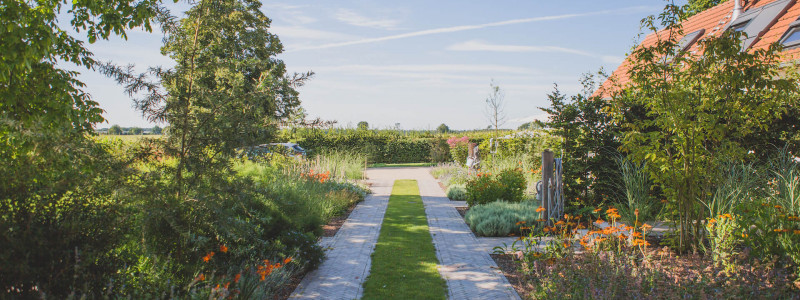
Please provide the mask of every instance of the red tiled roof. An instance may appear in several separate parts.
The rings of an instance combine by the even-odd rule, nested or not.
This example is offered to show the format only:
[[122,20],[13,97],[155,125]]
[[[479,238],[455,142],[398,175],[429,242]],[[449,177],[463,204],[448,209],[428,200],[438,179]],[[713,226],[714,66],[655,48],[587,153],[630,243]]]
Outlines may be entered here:
[[[700,38],[701,39],[710,36],[716,36],[727,27],[730,21],[734,5],[733,0],[729,0],[707,10],[693,16],[682,22],[682,28],[684,35],[703,29],[706,31]],[[756,42],[751,46],[750,51],[765,48],[771,44],[779,41],[784,34],[789,29],[789,25],[800,17],[800,1],[792,1],[783,15],[779,15],[777,21],[766,30]],[[622,86],[629,84],[628,73],[630,66],[630,62],[627,58],[610,76]],[[753,8],[757,8],[778,1],[778,0],[750,0],[743,8],[744,13]],[[782,53],[783,59],[787,61],[796,57],[800,56],[800,48],[786,50]],[[657,35],[651,32],[638,46],[649,46],[654,44],[657,40]],[[698,43],[694,43],[687,51],[698,51]],[[611,86],[611,80],[607,80],[601,87],[607,88]],[[661,31],[658,34],[663,36],[667,32]],[[609,93],[605,92],[604,96]]]

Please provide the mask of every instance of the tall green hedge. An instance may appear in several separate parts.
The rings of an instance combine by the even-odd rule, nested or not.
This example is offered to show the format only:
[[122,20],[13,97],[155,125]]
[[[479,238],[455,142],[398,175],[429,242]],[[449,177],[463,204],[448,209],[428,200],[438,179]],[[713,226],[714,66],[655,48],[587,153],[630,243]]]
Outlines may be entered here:
[[[483,131],[458,132],[445,135],[422,131],[372,130],[333,129],[327,130],[307,130],[286,131],[281,133],[282,140],[297,142],[312,155],[323,151],[336,149],[361,152],[367,155],[369,163],[404,163],[437,162],[449,161],[449,147],[444,141],[450,136],[468,136],[470,141],[480,145],[482,158],[487,159],[489,155],[489,138],[494,135],[504,136],[514,132],[504,132],[495,133]],[[500,155],[530,151],[540,152],[546,147],[556,148],[558,143],[555,139],[546,134],[540,137],[524,137],[500,140]]]

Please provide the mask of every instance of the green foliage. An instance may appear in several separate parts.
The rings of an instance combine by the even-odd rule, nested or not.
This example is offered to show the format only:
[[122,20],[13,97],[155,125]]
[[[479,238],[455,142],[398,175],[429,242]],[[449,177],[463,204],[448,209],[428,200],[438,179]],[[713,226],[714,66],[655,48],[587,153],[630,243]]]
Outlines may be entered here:
[[466,136],[462,136],[461,138],[451,137],[446,141],[450,148],[450,154],[453,162],[463,166],[466,165],[466,161],[469,154],[469,147],[470,139]]
[[500,171],[496,176],[489,173],[479,173],[477,177],[468,181],[466,185],[467,195],[467,203],[471,206],[488,203],[500,200],[512,202],[518,202],[524,200],[526,185],[526,181],[522,172],[518,169],[508,169]]
[[316,131],[300,132],[301,137],[296,142],[312,153],[329,150],[356,151],[366,155],[369,163],[406,163],[429,162],[432,149],[431,139],[426,138],[406,137],[401,135],[397,132],[387,131],[353,130],[344,130],[340,131]]
[[485,174],[479,173],[476,178],[469,180],[466,185],[467,195],[467,202],[469,206],[473,206],[501,200],[500,196],[502,193],[502,189],[499,183],[488,173]]
[[747,193],[741,193],[742,196],[755,199],[752,201],[740,200],[737,208],[734,213],[737,229],[736,236],[742,236],[745,244],[752,249],[754,257],[774,257],[786,261],[795,268],[795,274],[800,276],[800,165],[791,154],[784,149],[772,161],[770,168],[761,176],[764,180],[755,181],[765,185],[767,189],[756,189]]
[[465,201],[467,200],[467,193],[466,188],[464,185],[458,184],[453,184],[448,187],[446,191],[446,195],[450,200]]
[[[688,2],[683,8],[684,11],[683,18],[687,18],[720,4],[723,0],[688,0]],[[736,0],[739,1],[741,0]]]
[[443,123],[439,125],[436,130],[437,132],[442,134],[450,132],[450,128],[445,124]]
[[133,135],[138,135],[142,134],[143,130],[141,128],[137,127],[132,127],[129,132]]
[[394,185],[375,249],[372,255],[372,263],[369,276],[364,283],[363,299],[445,299],[447,295],[447,286],[437,270],[438,261],[429,229],[424,206],[422,202],[416,180],[396,180]]
[[627,224],[643,223],[655,220],[659,210],[659,204],[655,199],[651,192],[652,184],[644,164],[638,164],[620,155],[616,160],[619,170],[619,175],[620,181],[617,186],[618,189],[616,194],[619,204],[615,205],[618,211],[621,216],[621,220]]
[[[59,69],[58,65],[67,61],[88,69],[94,66],[92,55],[78,38],[71,36],[69,32],[84,32],[90,43],[115,35],[124,37],[127,29],[142,27],[149,31],[156,1],[82,1],[69,3],[69,10],[63,9],[64,1],[4,1],[0,10],[0,135],[0,225],[0,239],[6,248],[0,255],[0,289],[9,298],[31,298],[38,297],[65,298],[69,295],[98,297],[104,286],[122,264],[115,256],[113,249],[119,246],[126,230],[120,204],[113,197],[115,187],[128,169],[108,153],[106,146],[87,138],[96,123],[103,121],[101,108],[82,89],[85,85],[76,79],[78,72]],[[60,28],[67,23],[70,28]]]
[[365,178],[366,155],[356,152],[351,152],[340,150],[333,150],[320,153],[306,163],[307,167],[312,170],[320,171],[324,170],[330,172],[331,179],[342,182],[349,180],[359,180]]
[[517,168],[502,170],[496,177],[498,183],[503,189],[499,198],[510,202],[518,202],[524,199],[526,187],[526,179],[521,169]]
[[561,152],[555,151],[556,158],[563,154],[564,159],[563,170],[564,197],[567,205],[573,207],[598,206],[616,189],[614,181],[617,174],[617,168],[614,162],[616,150],[620,145],[619,140],[622,133],[622,126],[615,122],[607,110],[612,106],[609,102],[593,96],[597,79],[606,77],[600,72],[597,76],[588,73],[580,80],[583,87],[582,93],[571,96],[567,103],[567,96],[561,93],[556,85],[554,90],[548,97],[551,103],[549,108],[540,108],[550,115],[548,121],[542,124],[553,129],[552,134],[562,139]]
[[360,121],[357,125],[357,129],[360,130],[367,130],[369,129],[369,125],[368,122],[364,121]]
[[108,133],[108,134],[113,135],[120,135],[124,133],[119,125],[113,125],[109,128]]
[[158,135],[162,134],[163,129],[162,128],[158,126],[154,126],[152,129],[152,133]]
[[233,157],[236,148],[260,144],[274,137],[276,121],[288,117],[299,104],[298,93],[294,88],[301,85],[312,74],[290,77],[285,76],[285,63],[273,57],[284,50],[278,38],[268,30],[270,21],[261,11],[259,2],[248,0],[209,0],[198,2],[186,12],[186,17],[176,24],[170,23],[162,25],[168,33],[161,52],[176,61],[178,66],[169,70],[158,68],[151,69],[148,73],[157,77],[158,82],[149,82],[146,74],[134,75],[131,68],[121,68],[107,63],[100,70],[124,84],[129,95],[145,94],[144,98],[135,101],[137,107],[151,121],[166,122],[171,125],[166,138],[165,151],[178,159],[175,178],[176,189],[179,195],[186,193],[188,188],[187,182],[201,181],[203,176],[213,176],[225,168],[224,158]]
[[[120,178],[130,170],[110,155],[108,145],[96,144],[91,140],[70,136],[71,128],[65,128],[62,133],[40,128],[29,128],[24,132],[7,131],[0,135],[0,158],[4,162],[0,167],[0,239],[5,248],[0,253],[0,290],[22,298],[38,297],[42,291],[54,297],[65,297],[70,293],[98,295],[124,262],[115,257],[114,249],[122,244],[128,228],[125,223],[124,205],[112,197]],[[27,151],[28,145],[37,145],[31,151]]]
[[679,248],[697,247],[702,239],[702,231],[699,227],[705,215],[697,203],[707,203],[714,190],[713,178],[724,162],[741,160],[748,150],[739,142],[759,128],[763,128],[778,118],[786,105],[796,101],[797,83],[789,71],[783,78],[779,76],[780,61],[778,44],[764,49],[745,51],[741,47],[740,32],[726,32],[718,37],[707,38],[699,42],[702,54],[684,53],[676,47],[681,34],[680,20],[681,8],[669,4],[665,12],[658,16],[658,26],[654,17],[643,20],[643,27],[653,30],[664,29],[664,34],[651,45],[642,46],[633,50],[629,86],[614,96],[615,114],[621,121],[630,111],[625,105],[637,105],[645,109],[647,117],[634,120],[625,124],[629,129],[622,140],[622,150],[627,151],[634,160],[646,162],[652,178],[661,186],[665,194],[677,207],[678,226],[681,232]]
[[433,138],[431,141],[430,155],[430,159],[432,163],[442,163],[446,162],[451,161],[450,153],[450,149],[445,139],[441,138]]
[[[89,96],[81,91],[84,84],[75,79],[77,72],[60,70],[56,65],[59,60],[71,62],[82,67],[91,68],[95,63],[90,52],[84,47],[84,43],[69,34],[70,29],[61,29],[56,17],[62,10],[63,1],[42,0],[33,2],[18,1],[4,2],[0,17],[0,69],[0,116],[19,122],[22,127],[41,126],[45,129],[55,129],[62,126],[71,126],[78,131],[91,131],[93,124],[102,121],[101,110]],[[124,31],[138,26],[150,31],[150,21],[154,17],[157,1],[141,1],[113,0],[109,1],[84,1],[71,4],[63,19],[68,19],[73,30],[85,33],[89,42],[93,43],[98,39],[108,39],[111,35],[126,36]]]
[[471,207],[465,216],[465,221],[476,234],[482,236],[507,236],[512,233],[519,233],[519,227],[518,222],[523,222],[534,225],[540,214],[536,210],[538,206],[531,202],[512,203],[504,201],[497,201]]

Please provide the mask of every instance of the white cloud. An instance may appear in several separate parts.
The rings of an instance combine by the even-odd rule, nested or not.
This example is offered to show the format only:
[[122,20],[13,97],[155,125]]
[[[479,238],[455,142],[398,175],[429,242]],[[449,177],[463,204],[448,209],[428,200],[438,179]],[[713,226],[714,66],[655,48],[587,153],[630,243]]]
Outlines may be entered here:
[[357,36],[336,32],[319,30],[296,26],[274,26],[270,29],[282,39],[320,40],[347,40],[355,38],[359,38]]
[[289,51],[315,50],[341,47],[354,45],[365,44],[422,36],[456,32],[493,27],[556,20],[591,16],[623,13],[630,12],[649,11],[653,7],[644,7],[640,6],[627,8],[611,10],[598,11],[586,13],[568,14],[557,15],[509,20],[475,25],[467,25],[437,28],[387,36],[382,37],[361,39],[344,42],[332,43],[314,46],[300,47],[293,49]]
[[399,24],[399,20],[386,19],[382,18],[371,18],[360,14],[352,10],[348,9],[339,9],[335,15],[335,18],[340,21],[350,25],[362,27],[366,27],[384,29],[396,29],[398,24]]
[[421,64],[417,65],[413,64],[405,65],[349,65],[329,66],[315,67],[316,70],[324,71],[345,72],[416,72],[420,73],[429,72],[475,73],[488,73],[499,72],[504,73],[527,74],[537,73],[530,69],[521,67],[487,64]]
[[475,51],[498,52],[543,52],[560,53],[573,54],[583,56],[599,58],[605,63],[621,64],[625,57],[616,56],[602,55],[580,50],[555,46],[537,46],[515,45],[492,44],[479,40],[471,40],[465,42],[454,44],[447,47],[446,50],[455,51]]
[[579,50],[554,46],[534,46],[512,45],[491,44],[478,40],[473,40],[465,42],[451,45],[446,48],[447,50],[456,51],[478,51],[501,52],[551,52],[575,54],[585,56],[595,56],[594,54]]
[[266,11],[267,15],[274,15],[281,20],[294,25],[303,25],[313,23],[317,21],[317,19],[308,15],[304,12],[308,9],[308,5],[297,5],[281,3],[270,3],[263,6]]

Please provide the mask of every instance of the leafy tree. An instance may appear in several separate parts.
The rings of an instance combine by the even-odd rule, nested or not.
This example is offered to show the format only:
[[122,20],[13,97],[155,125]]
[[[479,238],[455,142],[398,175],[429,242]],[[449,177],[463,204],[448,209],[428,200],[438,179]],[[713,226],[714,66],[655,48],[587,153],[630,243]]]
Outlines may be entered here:
[[[620,145],[618,141],[622,133],[622,128],[614,124],[614,120],[608,112],[611,104],[594,95],[597,78],[606,78],[600,71],[597,76],[590,74],[585,74],[581,81],[583,88],[582,92],[569,98],[560,92],[556,84],[554,90],[548,97],[550,108],[539,108],[550,115],[547,122],[537,122],[540,127],[553,128],[553,134],[562,138],[562,150],[564,159],[563,170],[564,174],[563,178],[565,199],[571,208],[575,208],[596,206],[611,199],[614,192],[614,180],[617,176],[614,158]],[[562,153],[556,153],[556,157],[562,155]]]
[[141,128],[137,127],[133,127],[128,131],[133,135],[141,135],[143,131]]
[[360,121],[357,125],[357,129],[360,130],[368,130],[369,126],[368,122],[364,121]]
[[110,127],[108,131],[108,134],[113,135],[119,135],[123,134],[123,132],[120,126],[115,124]]
[[111,200],[113,189],[125,168],[114,161],[107,151],[107,146],[87,139],[96,123],[102,121],[101,110],[88,94],[82,91],[84,85],[76,79],[77,72],[59,69],[59,62],[70,62],[89,69],[96,65],[92,55],[81,41],[68,33],[73,31],[82,33],[90,43],[115,35],[125,37],[126,30],[141,26],[149,31],[151,20],[158,10],[156,0],[67,1],[53,0],[30,1],[3,1],[0,5],[0,136],[0,222],[0,243],[5,247],[0,253],[0,290],[11,298],[66,298],[70,296],[96,298],[117,269],[119,260],[111,254],[121,241],[124,225],[119,220],[119,205]]
[[437,128],[437,132],[440,133],[446,133],[450,131],[450,129],[446,124],[442,123]]
[[[684,18],[687,18],[720,4],[723,0],[689,0],[687,4],[683,6],[684,14]],[[743,1],[741,0],[734,0],[737,1]]]
[[[136,105],[150,121],[170,123],[165,151],[179,160],[174,172],[177,195],[183,197],[189,187],[185,175],[189,174],[188,183],[196,182],[204,176],[227,170],[227,162],[222,158],[232,157],[236,148],[268,141],[274,137],[278,122],[289,116],[299,105],[298,92],[293,88],[302,85],[313,73],[286,75],[285,63],[273,57],[284,50],[277,37],[269,31],[270,20],[259,10],[261,3],[251,0],[204,0],[196,3],[179,23],[166,24],[167,36],[161,52],[178,62],[174,69],[150,68],[147,74],[136,75],[131,67],[123,68],[106,63],[101,70],[126,86],[126,91],[132,96],[142,91],[148,93],[144,98],[135,100]],[[158,77],[157,81],[147,81],[148,74]]]
[[[652,178],[662,187],[670,205],[676,209],[680,232],[678,249],[685,250],[698,246],[702,239],[702,221],[706,215],[700,203],[706,202],[714,187],[713,177],[724,163],[743,160],[748,149],[740,142],[747,136],[774,123],[788,107],[796,105],[797,84],[792,76],[779,77],[780,60],[778,55],[779,45],[773,45],[765,49],[743,51],[740,41],[741,33],[734,31],[700,41],[701,52],[695,53],[678,52],[676,45],[681,34],[680,19],[682,9],[671,3],[660,16],[643,19],[643,27],[655,32],[663,28],[654,44],[634,48],[631,57],[630,86],[614,96],[612,103],[629,103],[644,107],[648,118],[637,119],[625,124],[630,130],[624,135],[622,148],[636,161],[646,161]],[[620,117],[626,113],[627,109],[615,109]]]
[[162,134],[163,129],[157,125],[152,128],[152,133],[158,135]]
[[490,129],[492,126],[496,130],[505,123],[507,117],[505,113],[504,93],[499,86],[495,84],[493,80],[490,83],[491,92],[485,101],[486,105],[485,110],[485,114],[490,123]]

